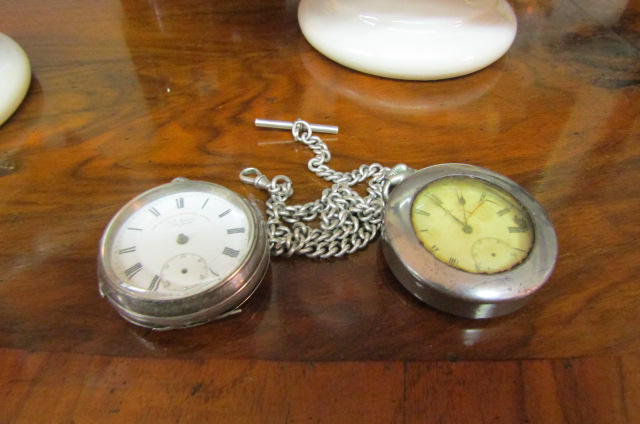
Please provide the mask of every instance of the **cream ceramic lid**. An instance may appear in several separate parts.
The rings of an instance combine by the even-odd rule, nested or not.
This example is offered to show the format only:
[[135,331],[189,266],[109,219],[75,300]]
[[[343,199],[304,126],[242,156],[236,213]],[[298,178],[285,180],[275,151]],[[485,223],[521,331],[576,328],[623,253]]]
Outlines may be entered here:
[[298,11],[299,24],[306,39],[321,53],[344,66],[373,75],[406,80],[435,80],[455,77],[471,73],[486,67],[504,55],[511,45],[516,35],[517,23],[515,15],[507,0],[301,0]]
[[12,39],[4,34],[0,33],[0,126],[12,115],[22,102],[28,90],[31,79],[31,69],[29,61],[23,49]]

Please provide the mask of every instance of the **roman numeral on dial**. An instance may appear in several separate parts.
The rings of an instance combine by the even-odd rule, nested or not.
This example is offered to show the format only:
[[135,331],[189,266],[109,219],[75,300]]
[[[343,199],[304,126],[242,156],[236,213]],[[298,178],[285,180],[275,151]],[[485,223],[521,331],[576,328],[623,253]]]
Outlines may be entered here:
[[528,230],[528,228],[524,227],[517,227],[509,226],[508,229],[509,233],[526,233]]
[[162,280],[162,279],[160,276],[156,275],[154,275],[148,288],[149,291],[157,291],[159,287]]
[[230,257],[235,258],[239,255],[240,252],[237,250],[227,247],[225,247],[222,253],[223,254]]
[[126,277],[130,280],[139,272],[141,271],[143,267],[141,263],[137,262],[139,263],[137,263],[126,270],[124,272]]

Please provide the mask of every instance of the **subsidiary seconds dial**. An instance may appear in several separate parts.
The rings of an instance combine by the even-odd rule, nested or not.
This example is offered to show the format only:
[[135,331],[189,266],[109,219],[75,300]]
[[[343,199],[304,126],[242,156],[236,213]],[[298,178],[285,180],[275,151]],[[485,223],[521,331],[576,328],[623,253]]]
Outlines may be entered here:
[[144,193],[123,207],[108,226],[103,237],[99,259],[101,290],[125,318],[138,324],[156,328],[188,326],[207,321],[237,306],[251,294],[264,274],[268,261],[264,230],[255,211],[243,198],[223,187],[208,183],[178,179],[173,182]]

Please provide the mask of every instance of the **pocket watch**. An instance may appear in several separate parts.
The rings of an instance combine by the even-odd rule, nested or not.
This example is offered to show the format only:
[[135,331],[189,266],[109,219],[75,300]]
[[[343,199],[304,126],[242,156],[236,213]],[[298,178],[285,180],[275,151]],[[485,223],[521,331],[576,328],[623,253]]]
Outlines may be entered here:
[[207,322],[236,311],[256,289],[267,271],[269,257],[264,226],[259,213],[243,198],[227,188],[211,183],[178,178],[171,182],[142,193],[121,208],[107,226],[101,239],[98,260],[99,291],[126,320],[138,325],[155,329],[169,329],[193,326]]
[[382,235],[382,250],[390,268],[405,288],[422,301],[442,311],[469,318],[488,318],[504,315],[521,308],[551,275],[557,257],[557,242],[554,229],[542,206],[520,186],[504,176],[477,166],[462,164],[440,164],[417,171],[407,170],[389,179],[390,190],[385,211]]
[[[291,128],[294,140],[307,145],[316,155],[308,163],[309,170],[334,185],[324,190],[320,199],[303,205],[286,205],[293,191],[290,179],[280,175],[270,180],[255,168],[247,168],[239,174],[242,181],[268,191],[271,195],[266,204],[267,223],[270,249],[273,255],[303,255],[314,258],[340,257],[366,247],[382,228],[382,249],[389,267],[404,287],[420,300],[439,310],[464,317],[487,318],[508,314],[523,306],[548,279],[554,268],[558,250],[554,228],[541,205],[520,186],[506,177],[478,166],[462,164],[444,164],[432,166],[416,171],[401,164],[391,169],[378,164],[364,165],[350,172],[337,172],[326,165],[331,157],[328,147],[313,131],[337,132],[337,128],[325,126],[314,127],[301,120],[291,123],[279,121],[256,120],[256,125],[273,128]],[[367,195],[362,197],[351,187],[368,180]],[[313,228],[308,222],[316,220],[320,223]]]

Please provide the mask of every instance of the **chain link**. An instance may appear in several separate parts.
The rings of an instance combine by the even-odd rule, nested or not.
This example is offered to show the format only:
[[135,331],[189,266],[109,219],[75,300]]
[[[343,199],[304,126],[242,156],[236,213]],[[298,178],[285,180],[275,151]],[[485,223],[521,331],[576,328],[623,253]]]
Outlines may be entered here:
[[[331,154],[326,144],[317,136],[313,135],[310,125],[306,121],[296,120],[292,128],[292,134],[295,141],[302,142],[316,154],[308,163],[308,170],[334,185],[322,191],[321,197],[315,201],[302,205],[287,205],[287,201],[293,194],[292,182],[288,177],[280,175],[270,180],[254,168],[247,168],[241,172],[240,179],[244,182],[268,191],[271,197],[266,202],[267,230],[272,256],[282,256],[303,255],[313,258],[339,257],[352,253],[366,246],[377,234],[381,226],[385,204],[384,189],[390,169],[379,164],[364,165],[350,172],[337,172],[325,164],[331,160]],[[368,180],[367,195],[362,197],[351,187]],[[306,223],[312,221],[320,222],[313,227]]]

